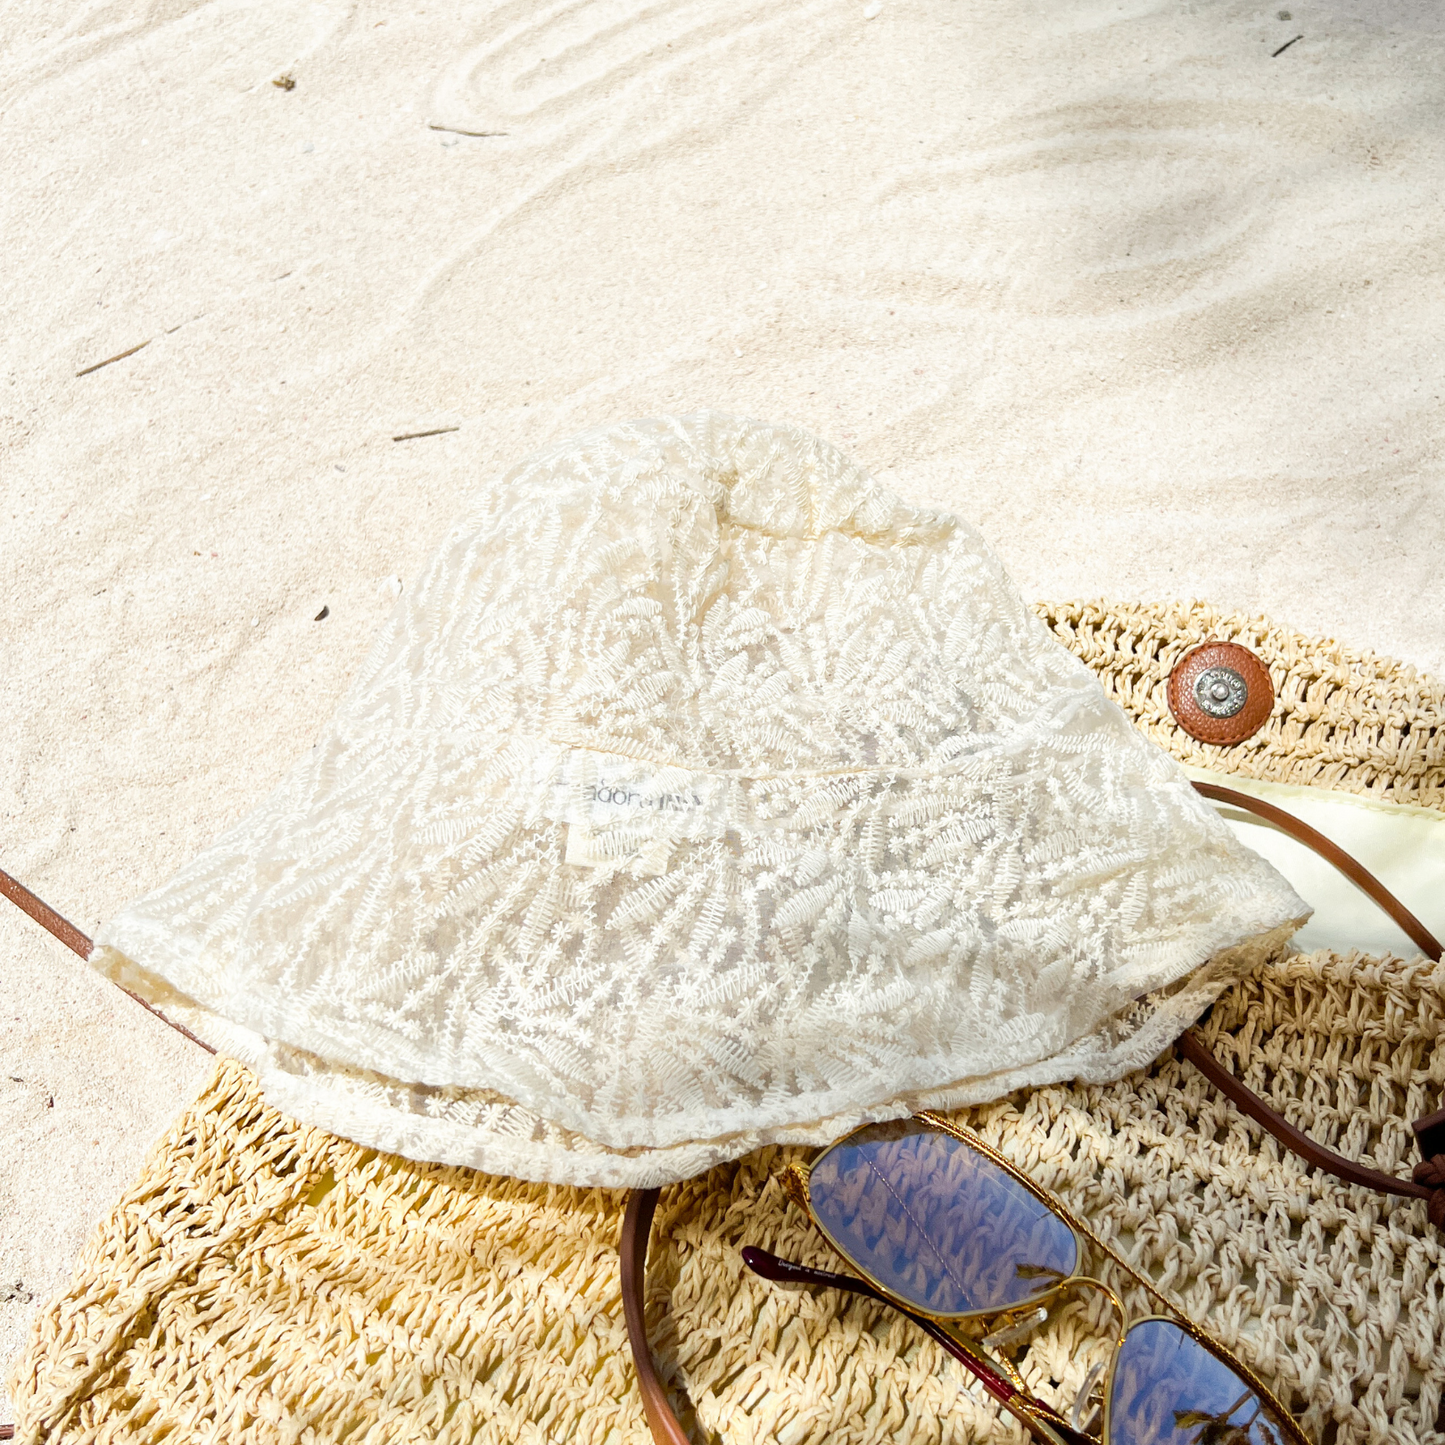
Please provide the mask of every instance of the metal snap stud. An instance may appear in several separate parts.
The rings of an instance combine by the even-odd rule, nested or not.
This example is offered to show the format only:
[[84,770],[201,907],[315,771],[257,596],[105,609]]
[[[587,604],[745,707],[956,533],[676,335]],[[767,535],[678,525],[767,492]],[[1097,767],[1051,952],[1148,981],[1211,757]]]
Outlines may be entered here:
[[1201,672],[1194,686],[1194,696],[1200,707],[1213,718],[1232,718],[1243,709],[1248,699],[1248,689],[1243,677],[1234,669],[1215,665]]

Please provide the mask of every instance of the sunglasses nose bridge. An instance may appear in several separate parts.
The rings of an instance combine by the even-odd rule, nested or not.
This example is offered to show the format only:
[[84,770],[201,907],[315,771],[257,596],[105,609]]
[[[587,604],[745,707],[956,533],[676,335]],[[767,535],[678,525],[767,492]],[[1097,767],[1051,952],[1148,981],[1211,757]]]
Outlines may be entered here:
[[1099,1293],[1105,1297],[1113,1311],[1115,1323],[1113,1345],[1113,1349],[1117,1350],[1127,1329],[1128,1316],[1121,1298],[1114,1289],[1100,1279],[1091,1276],[1079,1275],[1068,1280],[1060,1287],[1062,1291],[1086,1291]]

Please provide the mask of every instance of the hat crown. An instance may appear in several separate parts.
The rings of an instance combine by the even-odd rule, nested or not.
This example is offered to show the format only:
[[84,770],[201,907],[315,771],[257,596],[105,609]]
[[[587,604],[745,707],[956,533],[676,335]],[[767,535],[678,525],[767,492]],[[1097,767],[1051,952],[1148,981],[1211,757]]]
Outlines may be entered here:
[[[415,639],[412,672],[436,687],[437,707],[465,726],[531,736],[691,769],[744,772],[924,766],[941,744],[975,720],[976,705],[951,674],[944,645],[960,591],[984,581],[973,550],[962,561],[937,550],[962,525],[951,517],[906,506],[830,445],[791,429],[702,417],[635,423],[577,439],[516,468],[460,527],[414,598],[398,607],[395,640]],[[439,608],[469,629],[465,651],[436,649],[416,624]]]

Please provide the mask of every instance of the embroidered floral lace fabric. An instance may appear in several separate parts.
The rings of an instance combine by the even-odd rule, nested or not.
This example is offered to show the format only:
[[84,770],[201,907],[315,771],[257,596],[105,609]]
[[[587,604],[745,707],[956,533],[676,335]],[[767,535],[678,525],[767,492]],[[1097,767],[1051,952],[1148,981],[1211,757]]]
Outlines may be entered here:
[[560,1183],[640,1186],[686,1177],[768,1142],[822,1142],[865,1120],[995,1098],[1023,1084],[1110,1080],[1147,1061],[1308,911],[1280,877],[1233,838],[1166,755],[1138,734],[1086,670],[1023,605],[980,537],[956,518],[906,507],[830,446],[799,431],[708,415],[644,421],[576,438],[525,462],[482,493],[407,592],[321,740],[255,813],[100,932],[93,963],[258,1072],[273,1103],[302,1119],[390,1152]]

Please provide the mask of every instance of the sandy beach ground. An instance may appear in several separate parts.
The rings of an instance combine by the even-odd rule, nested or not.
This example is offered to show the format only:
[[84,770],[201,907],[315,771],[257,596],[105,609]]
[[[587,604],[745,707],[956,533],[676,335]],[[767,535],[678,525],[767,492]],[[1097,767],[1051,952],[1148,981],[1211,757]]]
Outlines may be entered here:
[[[663,0],[541,0],[426,4],[10,0],[0,27],[0,861],[86,930],[164,877],[255,803],[317,734],[393,599],[472,487],[552,437],[624,417],[709,406],[800,424],[840,442],[907,498],[956,509],[983,529],[1028,597],[1202,598],[1445,670],[1441,444],[1445,403],[1445,7],[1433,0],[1054,0],[799,0],[789,5]],[[14,1359],[35,1310],[67,1280],[77,1248],[206,1071],[205,1057],[115,993],[7,905],[0,918],[0,1361]]]

